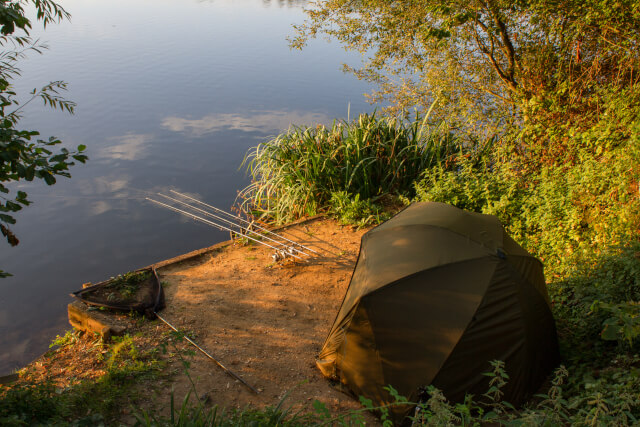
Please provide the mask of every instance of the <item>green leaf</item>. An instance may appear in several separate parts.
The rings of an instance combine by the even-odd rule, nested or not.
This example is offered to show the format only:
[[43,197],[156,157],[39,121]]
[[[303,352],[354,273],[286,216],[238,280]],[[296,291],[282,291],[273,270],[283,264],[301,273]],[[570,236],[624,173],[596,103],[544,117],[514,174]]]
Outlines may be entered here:
[[603,327],[605,328],[601,331],[601,338],[605,340],[611,341],[615,341],[619,339],[619,335],[621,330],[620,326],[608,324]]
[[35,164],[32,164],[26,169],[25,174],[25,178],[27,181],[31,181],[34,179],[35,175]]
[[18,204],[11,201],[7,201],[5,204],[6,208],[8,208],[8,210],[16,212],[22,209],[22,206]]
[[12,216],[4,214],[0,214],[0,220],[6,223],[13,224],[17,223],[16,222],[16,221]]
[[42,173],[41,172],[42,177],[46,183],[47,185],[51,185],[55,184],[56,180],[55,178],[50,172],[46,171]]
[[67,159],[67,155],[63,154],[57,154],[49,159],[50,162],[55,163],[59,163],[64,161]]
[[361,395],[359,398],[360,403],[366,408],[372,408],[374,407],[373,402],[372,400],[365,397]]
[[313,407],[315,412],[325,418],[329,419],[331,416],[330,412],[324,403],[314,399],[313,403]]

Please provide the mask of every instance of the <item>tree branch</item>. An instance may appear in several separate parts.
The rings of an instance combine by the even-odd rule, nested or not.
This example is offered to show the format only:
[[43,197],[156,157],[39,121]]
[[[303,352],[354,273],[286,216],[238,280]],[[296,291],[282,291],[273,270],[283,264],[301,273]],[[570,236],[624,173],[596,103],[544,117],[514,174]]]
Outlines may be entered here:
[[489,9],[493,16],[494,22],[499,31],[503,45],[502,51],[504,52],[508,62],[508,83],[511,89],[515,91],[518,87],[518,83],[515,79],[515,69],[516,59],[515,50],[508,33],[506,26],[500,16],[498,8],[489,1]]
[[517,87],[512,80],[504,71],[496,59],[494,54],[495,50],[495,42],[493,37],[490,32],[489,28],[479,19],[479,14],[476,10],[474,22],[484,30],[491,44],[491,49],[489,50],[482,40],[477,30],[477,26],[473,26],[474,38],[475,39],[479,49],[491,62],[494,69],[500,78],[507,86],[511,90],[515,91]]

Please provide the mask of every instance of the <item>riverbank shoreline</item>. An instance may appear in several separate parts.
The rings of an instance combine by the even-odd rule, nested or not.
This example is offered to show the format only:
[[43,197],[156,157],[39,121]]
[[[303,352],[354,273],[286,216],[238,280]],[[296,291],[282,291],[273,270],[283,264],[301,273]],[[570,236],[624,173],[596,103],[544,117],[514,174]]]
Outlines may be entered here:
[[[106,344],[86,334],[71,333],[54,341],[59,346],[18,371],[19,378],[12,386],[50,382],[60,395],[71,393],[82,384],[99,382],[116,366],[130,371],[134,365],[146,373],[127,373],[133,381],[128,387],[130,394],[122,408],[114,403],[105,419],[133,422],[132,414],[142,410],[169,417],[172,399],[181,402],[189,393],[209,406],[237,410],[250,406],[258,408],[274,407],[285,399],[285,405],[312,413],[314,400],[320,401],[332,412],[339,413],[360,408],[357,400],[333,387],[315,367],[315,359],[344,295],[358,254],[360,239],[364,231],[342,226],[332,219],[317,215],[278,229],[290,238],[319,251],[321,255],[312,257],[306,262],[274,262],[269,248],[258,245],[244,245],[227,241],[153,264],[157,271],[166,294],[167,306],[160,314],[259,392],[255,394],[208,359],[171,333],[159,320],[149,321],[139,316],[115,315],[128,325],[125,337],[114,337],[114,344]],[[185,374],[185,361],[190,367]]]

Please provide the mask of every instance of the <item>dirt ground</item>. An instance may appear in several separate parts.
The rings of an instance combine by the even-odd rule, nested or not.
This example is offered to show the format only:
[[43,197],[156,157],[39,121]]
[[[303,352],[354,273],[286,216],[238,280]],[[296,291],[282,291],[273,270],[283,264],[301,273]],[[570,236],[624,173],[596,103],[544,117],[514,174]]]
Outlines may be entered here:
[[[198,397],[210,405],[229,409],[278,405],[285,397],[284,406],[311,411],[313,400],[320,400],[334,414],[360,408],[356,399],[340,391],[321,375],[315,364],[315,359],[334,320],[347,287],[357,258],[361,237],[365,231],[343,226],[330,219],[318,218],[282,230],[285,236],[316,251],[302,261],[289,259],[274,263],[272,249],[258,244],[229,244],[179,262],[171,261],[157,264],[157,271],[166,294],[166,307],[159,315],[190,336],[221,363],[258,391],[257,395],[199,352],[189,357],[191,380],[184,372],[181,360],[175,353],[163,356],[169,365],[152,383],[139,385],[152,398],[134,404],[155,413],[167,416],[172,390],[177,403],[192,389],[191,379]],[[96,339],[86,335],[72,335],[73,343],[59,348],[38,359],[21,372],[21,381],[51,381],[62,390],[82,380],[94,380],[105,374],[105,360],[110,356]],[[129,324],[128,333],[140,349],[147,351],[158,347],[167,339],[169,328],[158,320],[151,321],[117,314],[117,321]],[[125,423],[132,410],[123,406],[122,415]],[[379,423],[371,416],[367,416],[368,424]]]
[[[360,239],[364,231],[341,226],[331,219],[320,219],[286,229],[284,235],[316,251],[303,262],[288,260],[276,263],[272,260],[273,249],[259,245],[229,246],[193,260],[167,266],[157,270],[166,292],[167,306],[161,314],[170,322],[193,335],[196,341],[224,365],[257,390],[258,395],[230,376],[199,352],[192,361],[191,372],[198,394],[210,403],[229,408],[275,405],[289,393],[285,404],[297,406],[317,400],[324,402],[330,410],[339,411],[358,408],[356,400],[332,387],[315,366],[315,359],[334,319],[347,287],[359,250]],[[184,395],[191,386],[186,375],[178,375],[173,384],[177,395]]]

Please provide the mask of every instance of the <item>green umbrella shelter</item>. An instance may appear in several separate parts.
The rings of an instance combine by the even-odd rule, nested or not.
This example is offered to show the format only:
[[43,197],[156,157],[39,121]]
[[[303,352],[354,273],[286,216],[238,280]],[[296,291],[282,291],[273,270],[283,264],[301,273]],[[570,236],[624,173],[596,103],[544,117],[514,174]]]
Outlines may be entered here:
[[[430,202],[413,204],[386,222],[366,233],[362,238],[359,257],[349,286],[335,321],[318,357],[317,365],[325,376],[340,381],[356,395],[372,399],[374,404],[382,405],[393,401],[383,387],[391,385],[402,395],[415,402],[420,387],[431,385],[438,386],[451,401],[461,401],[466,394],[479,395],[487,391],[488,378],[482,374],[491,370],[490,360],[503,360],[510,378],[503,398],[515,404],[520,403],[537,390],[559,361],[558,344],[541,262],[526,251],[507,235],[497,217],[464,211],[446,204]],[[402,418],[410,408],[396,410],[396,416]]]

